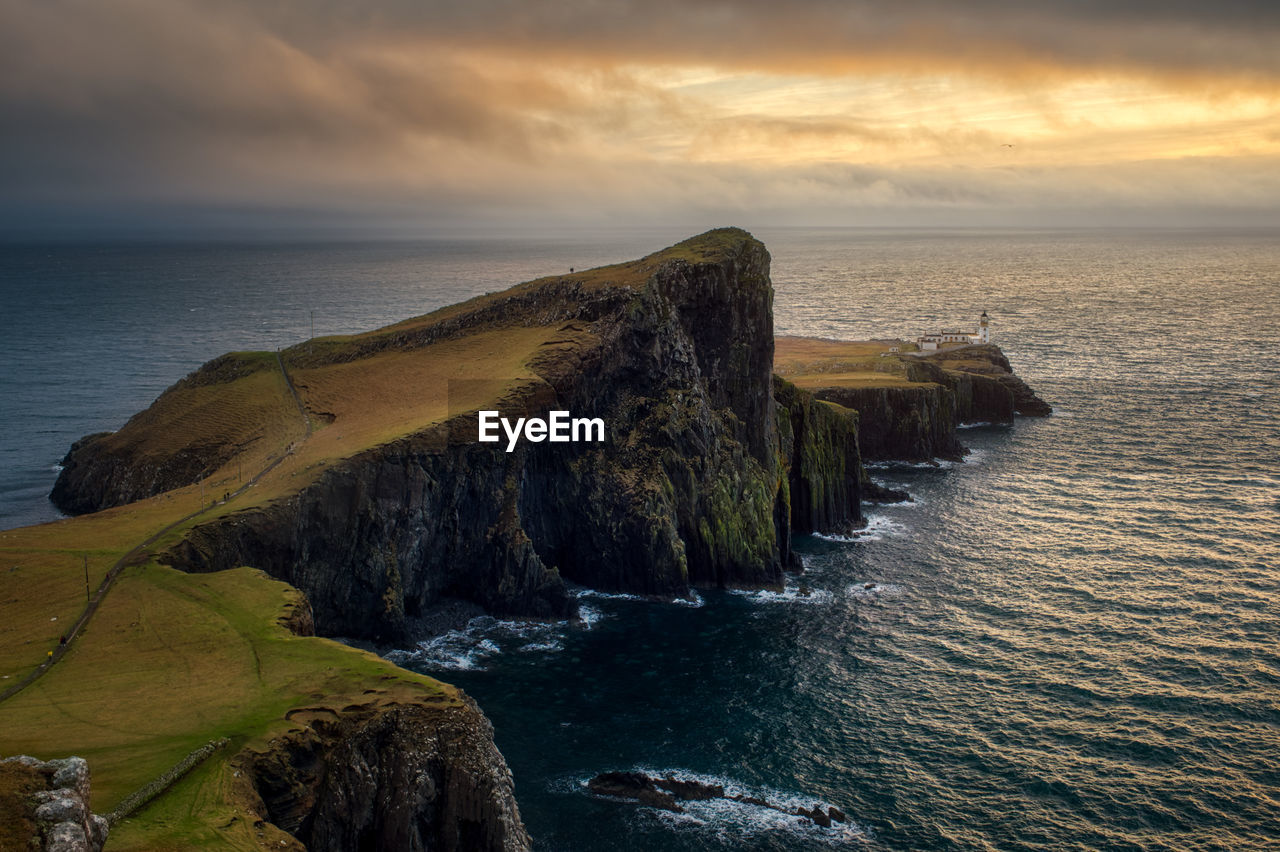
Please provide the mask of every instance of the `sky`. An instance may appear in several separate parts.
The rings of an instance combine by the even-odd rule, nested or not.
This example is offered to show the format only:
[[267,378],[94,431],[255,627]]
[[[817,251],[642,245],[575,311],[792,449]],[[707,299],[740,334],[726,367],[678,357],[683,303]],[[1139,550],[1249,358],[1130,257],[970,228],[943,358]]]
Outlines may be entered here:
[[898,0],[703,1],[570,0],[566,2],[387,0],[342,3],[311,0],[0,0],[0,229],[17,232],[270,231],[412,235],[439,231],[684,224],[879,226],[1280,225],[1280,3],[1233,0]]

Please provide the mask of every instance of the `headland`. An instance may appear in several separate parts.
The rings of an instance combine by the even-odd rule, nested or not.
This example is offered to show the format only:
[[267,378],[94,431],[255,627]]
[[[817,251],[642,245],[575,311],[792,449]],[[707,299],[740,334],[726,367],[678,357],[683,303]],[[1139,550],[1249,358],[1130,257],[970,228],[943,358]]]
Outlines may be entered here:
[[[699,587],[777,588],[796,565],[792,535],[856,529],[864,500],[875,496],[863,459],[958,456],[957,424],[1045,412],[994,346],[973,346],[922,357],[883,354],[872,345],[774,337],[768,251],[745,231],[720,228],[631,263],[540,279],[364,334],[313,339],[280,352],[230,352],[181,380],[118,431],[85,437],[69,451],[52,499],[76,518],[0,533],[6,596],[0,604],[0,689],[34,675],[33,685],[0,700],[5,753],[85,756],[93,773],[93,810],[106,814],[210,741],[228,741],[150,803],[112,825],[112,848],[348,849],[375,838],[403,848],[527,849],[509,774],[481,711],[456,689],[324,636],[402,643],[457,612],[546,619],[576,616],[572,585],[665,598],[686,597]],[[481,410],[530,419],[563,410],[604,422],[604,442],[478,442]],[[67,635],[92,599],[91,618]]]

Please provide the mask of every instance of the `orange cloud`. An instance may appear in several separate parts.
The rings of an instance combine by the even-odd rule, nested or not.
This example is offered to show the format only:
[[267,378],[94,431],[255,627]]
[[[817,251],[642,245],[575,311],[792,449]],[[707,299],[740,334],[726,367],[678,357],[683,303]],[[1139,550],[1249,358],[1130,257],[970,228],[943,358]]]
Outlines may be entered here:
[[450,4],[125,0],[115,3],[0,1],[0,176],[9,191],[3,214],[19,220],[29,211],[185,205],[335,212],[355,219],[583,216],[670,216],[669,211],[770,211],[783,218],[819,211],[998,209],[1089,206],[1275,209],[1280,197],[1273,174],[1280,173],[1280,51],[1275,49],[1280,13],[1264,3],[1176,4],[979,0],[962,4],[923,0],[892,5],[823,1],[783,5],[765,2]]

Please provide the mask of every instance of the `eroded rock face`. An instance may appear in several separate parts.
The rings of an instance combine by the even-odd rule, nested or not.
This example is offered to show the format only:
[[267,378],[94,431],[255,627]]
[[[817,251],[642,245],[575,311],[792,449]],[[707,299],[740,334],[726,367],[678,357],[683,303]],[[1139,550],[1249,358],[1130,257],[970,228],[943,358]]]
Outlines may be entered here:
[[[992,343],[966,347],[958,352],[942,352],[919,360],[923,365],[932,362],[943,364],[960,399],[960,422],[986,421],[1003,422],[1012,419],[1012,413],[1028,416],[1046,416],[1052,413],[1052,407],[1035,393],[1026,382],[1014,373],[1010,363],[1000,348]],[[974,389],[968,401],[956,386],[956,380],[968,376],[975,380]],[[1009,392],[1005,398],[992,384]]]
[[232,761],[259,804],[260,817],[293,835],[312,852],[394,849],[415,852],[426,850],[518,852],[531,846],[514,800],[512,775],[493,743],[491,726],[473,702],[465,698],[459,703],[430,703],[346,708],[341,714],[322,713],[306,721],[302,729],[274,741],[266,752],[243,752]]
[[5,818],[15,820],[21,833],[27,834],[31,847],[49,852],[99,852],[105,843],[109,829],[106,819],[90,812],[90,775],[87,762],[79,757],[42,761],[29,756],[17,756],[0,761],[0,771],[9,776],[6,788],[14,791],[21,801],[4,804],[22,812]]
[[859,388],[836,387],[815,389],[813,394],[819,399],[836,403],[858,412],[860,450],[866,460],[907,460],[920,461],[934,458],[959,459],[965,451],[956,435],[958,420],[955,393],[938,383],[903,387],[881,387]]
[[966,451],[957,436],[956,428],[965,422],[1010,423],[1016,415],[1045,416],[1053,410],[1016,374],[998,346],[988,344],[963,347],[920,358],[908,357],[898,359],[911,386],[812,388],[815,397],[855,410],[858,414],[858,439],[863,461],[901,460],[960,459]]
[[562,279],[516,290],[401,339],[381,340],[376,345],[409,347],[536,317],[557,324],[563,345],[530,365],[546,384],[524,396],[520,413],[541,415],[553,408],[605,419],[604,444],[520,443],[514,452],[475,441],[475,421],[463,419],[353,456],[286,500],[198,526],[166,556],[174,566],[199,572],[252,564],[304,590],[313,608],[316,632],[394,641],[409,635],[417,618],[444,599],[470,601],[497,615],[565,617],[576,611],[563,580],[599,589],[669,597],[687,595],[694,586],[767,586],[779,584],[791,559],[790,532],[834,529],[858,523],[861,472],[854,419],[791,387],[786,393],[786,418],[779,418],[772,375],[773,336],[768,252],[744,231],[727,231],[716,237],[714,251],[693,262],[680,256],[659,264],[644,282],[585,287]]
[[787,523],[778,524],[797,534],[843,532],[860,523],[864,474],[859,443],[859,413],[843,406],[826,404],[778,376],[773,376],[773,384],[777,410],[779,443],[789,501]]

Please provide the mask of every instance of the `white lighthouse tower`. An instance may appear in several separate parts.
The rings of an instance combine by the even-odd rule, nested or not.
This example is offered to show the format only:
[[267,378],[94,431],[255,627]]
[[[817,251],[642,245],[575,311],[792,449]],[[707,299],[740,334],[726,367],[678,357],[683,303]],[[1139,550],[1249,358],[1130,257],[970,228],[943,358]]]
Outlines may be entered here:
[[990,337],[989,318],[987,312],[984,310],[980,317],[977,337],[979,343],[986,344],[990,342]]

